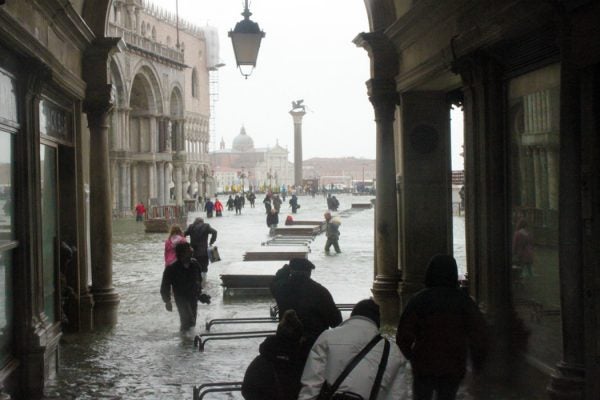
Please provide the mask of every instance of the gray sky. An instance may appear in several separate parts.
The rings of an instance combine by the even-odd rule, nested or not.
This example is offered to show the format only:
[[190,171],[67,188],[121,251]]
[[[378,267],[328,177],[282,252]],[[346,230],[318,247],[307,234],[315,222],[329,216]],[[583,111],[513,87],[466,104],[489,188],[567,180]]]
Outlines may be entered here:
[[[226,65],[219,71],[219,100],[216,104],[216,141],[210,140],[218,145],[222,136],[228,148],[243,124],[257,147],[273,146],[276,142],[289,149],[293,159],[293,121],[289,113],[292,100],[303,99],[308,111],[303,120],[303,158],[349,156],[375,158],[375,128],[373,108],[367,97],[365,83],[370,77],[367,52],[351,43],[356,35],[369,29],[363,0],[250,0],[249,5],[252,20],[258,23],[266,35],[261,44],[256,69],[246,81],[236,68],[231,42],[227,34],[242,17],[244,0],[179,0],[179,16],[198,25],[209,24],[219,29],[220,41],[220,58]],[[152,0],[165,8],[175,10],[175,0]]]

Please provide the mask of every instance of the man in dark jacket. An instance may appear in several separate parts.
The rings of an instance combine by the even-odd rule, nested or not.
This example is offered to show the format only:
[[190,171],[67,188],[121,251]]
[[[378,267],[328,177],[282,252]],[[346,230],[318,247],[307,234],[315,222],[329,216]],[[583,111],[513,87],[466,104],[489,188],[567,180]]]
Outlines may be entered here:
[[487,353],[488,339],[486,323],[475,302],[458,287],[458,277],[456,261],[450,255],[436,255],[430,260],[426,273],[425,283],[426,288],[414,295],[409,301],[401,316],[397,332],[396,341],[405,357],[411,362],[413,374],[413,392],[415,400],[431,400],[435,391],[438,399],[450,400],[455,399],[458,388],[466,370],[467,354],[470,354],[473,368],[476,372],[480,370]]
[[[204,223],[203,218],[196,218],[193,223],[188,227],[184,233],[185,236],[190,236],[190,243],[193,249],[193,256],[200,265],[203,275],[203,279],[206,279],[206,274],[208,270],[209,259],[208,256],[208,246],[214,244],[217,238],[217,231],[208,224]],[[210,242],[208,242],[208,236],[211,235]]]
[[310,278],[311,272],[315,267],[309,260],[301,258],[294,258],[280,269],[276,274],[270,288],[278,307],[280,319],[287,310],[294,309],[303,325],[307,345],[309,349],[321,333],[330,327],[337,327],[342,321],[342,317],[329,291],[324,287]]
[[184,332],[196,325],[197,304],[198,300],[201,295],[201,267],[192,257],[192,250],[189,244],[185,242],[177,243],[175,248],[177,259],[178,260],[164,268],[160,292],[167,311],[172,311],[171,294],[171,289],[173,290],[175,301],[180,319],[180,331]]
[[267,337],[259,348],[259,354],[247,368],[242,385],[242,394],[245,400],[297,400],[300,387],[300,380],[304,365],[304,358],[302,350],[302,325],[294,310],[286,310],[278,326],[276,335]]
[[277,210],[273,208],[266,218],[266,223],[270,230],[269,234],[272,235],[274,234],[275,230],[276,229],[279,222],[278,212]]

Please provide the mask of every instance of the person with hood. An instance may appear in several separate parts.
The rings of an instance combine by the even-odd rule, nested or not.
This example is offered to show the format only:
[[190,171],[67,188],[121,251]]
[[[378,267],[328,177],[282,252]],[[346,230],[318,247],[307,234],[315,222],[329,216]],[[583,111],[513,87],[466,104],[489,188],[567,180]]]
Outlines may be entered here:
[[274,235],[273,234],[279,222],[279,214],[278,212],[274,207],[269,214],[267,216],[266,221],[267,225],[270,229],[270,235]]
[[212,218],[213,216],[214,204],[209,197],[207,200],[204,206],[204,211],[206,211],[207,218]]
[[466,372],[467,355],[470,355],[472,367],[475,372],[480,371],[487,354],[488,336],[486,323],[476,303],[459,287],[456,261],[452,256],[439,254],[433,257],[430,261],[426,272],[425,283],[426,288],[415,294],[409,301],[401,315],[397,331],[396,341],[402,352],[412,365],[413,381],[413,394],[415,400],[431,400],[435,391],[437,399],[454,400],[460,384]]
[[[395,344],[390,342],[379,334],[380,322],[379,306],[371,299],[366,299],[357,303],[352,310],[350,318],[337,327],[323,332],[312,347],[301,377],[302,387],[297,400],[317,399],[322,390],[335,393],[339,396],[342,392],[349,399],[365,399],[392,400],[401,398],[403,385],[404,360]],[[342,378],[337,389],[332,387],[350,362],[368,345],[372,345],[347,376]]]
[[177,260],[175,250],[176,245],[181,242],[187,242],[182,230],[180,226],[175,224],[170,227],[169,237],[165,241],[164,251],[165,267],[171,264]]
[[223,208],[223,204],[220,202],[218,198],[215,199],[214,207],[216,214],[217,217],[221,217],[222,215]]
[[[199,218],[194,219],[194,223],[189,226],[184,233],[184,236],[190,236],[190,242],[193,249],[193,255],[201,267],[203,281],[206,282],[206,277],[208,269],[209,260],[208,253],[208,246],[215,244],[217,237],[217,231],[208,224],[204,222],[203,218]],[[210,242],[207,240],[210,234]]]
[[259,354],[250,364],[246,370],[242,385],[242,396],[247,400],[297,400],[300,387],[300,379],[304,365],[304,358],[302,352],[302,325],[295,311],[290,309],[285,312],[277,328],[276,335],[267,337],[259,347]]
[[226,204],[229,212],[230,211],[234,210],[234,200],[230,194]]
[[335,252],[339,254],[341,250],[339,246],[339,238],[340,234],[339,229],[340,222],[336,219],[333,219],[331,214],[328,210],[324,215],[326,223],[326,234],[327,240],[325,246],[325,252],[328,254],[332,245],[333,245]]
[[292,193],[291,197],[289,201],[289,204],[292,209],[292,213],[297,213],[297,209],[301,207],[300,206],[298,203],[298,199],[295,193]]
[[294,258],[277,271],[270,287],[272,293],[278,307],[280,320],[285,312],[290,309],[294,309],[303,325],[306,342],[306,354],[319,335],[328,328],[338,326],[342,321],[341,314],[328,290],[323,286],[311,279],[311,272],[316,266],[305,258]]
[[197,261],[192,258],[192,247],[186,242],[180,242],[175,247],[177,261],[167,266],[164,270],[161,285],[160,292],[167,311],[171,312],[173,308],[171,301],[171,292],[173,292],[180,319],[180,331],[185,332],[196,325],[197,307],[198,299],[204,303],[210,303],[210,297],[206,295],[202,295],[201,284],[202,280],[201,273],[201,268]]

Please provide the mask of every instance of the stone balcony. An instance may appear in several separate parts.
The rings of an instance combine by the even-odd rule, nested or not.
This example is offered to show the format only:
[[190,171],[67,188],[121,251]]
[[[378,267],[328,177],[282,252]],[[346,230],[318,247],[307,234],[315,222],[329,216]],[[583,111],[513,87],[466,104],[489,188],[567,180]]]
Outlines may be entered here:
[[161,62],[177,66],[181,68],[185,67],[184,60],[184,53],[178,49],[172,48],[119,26],[109,23],[108,31],[108,35],[114,37],[121,37],[125,42],[129,50],[140,53],[143,56],[149,57]]

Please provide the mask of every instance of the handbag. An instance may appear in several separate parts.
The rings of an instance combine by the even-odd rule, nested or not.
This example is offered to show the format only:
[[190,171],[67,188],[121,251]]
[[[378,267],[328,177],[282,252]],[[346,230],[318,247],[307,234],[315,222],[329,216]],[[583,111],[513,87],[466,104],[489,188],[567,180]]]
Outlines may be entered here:
[[[361,395],[351,392],[343,392],[335,393],[343,381],[368,352],[382,339],[381,335],[377,334],[348,364],[332,385],[329,385],[327,381],[324,382],[318,395],[317,400],[364,400]],[[378,394],[381,385],[381,381],[387,364],[390,346],[389,342],[385,339],[384,349],[376,377],[371,390],[369,400],[375,400]]]
[[211,263],[213,263],[221,260],[217,246],[210,246],[208,250],[208,256]]

